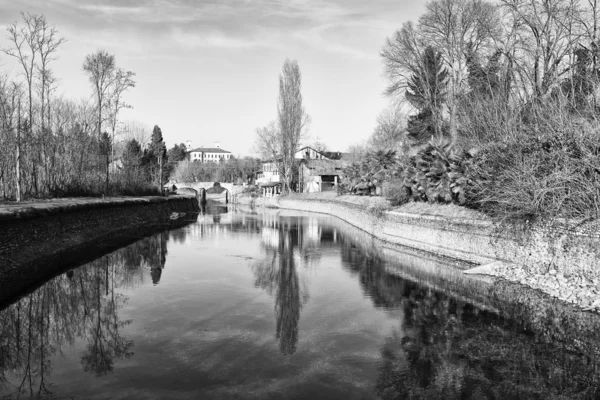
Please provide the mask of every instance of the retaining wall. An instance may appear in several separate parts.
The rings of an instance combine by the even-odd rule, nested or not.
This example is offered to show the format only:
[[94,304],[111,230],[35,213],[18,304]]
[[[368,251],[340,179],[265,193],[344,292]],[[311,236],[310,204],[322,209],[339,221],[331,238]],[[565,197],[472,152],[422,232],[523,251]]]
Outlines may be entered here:
[[75,246],[98,243],[103,240],[116,237],[120,234],[150,226],[169,226],[172,212],[195,212],[199,210],[198,203],[194,197],[186,196],[177,196],[173,197],[163,197],[68,200],[52,203],[38,203],[5,209],[0,214],[0,277],[5,270],[32,263],[39,259],[47,258]]
[[598,236],[598,230],[594,225],[586,224],[575,226],[564,221],[558,221],[550,225],[529,227],[521,225],[498,224],[488,221],[403,213],[394,211],[369,210],[354,204],[331,200],[302,199],[299,195],[255,199],[254,205],[315,212],[333,215],[385,241],[441,255],[474,264],[484,264],[500,260],[522,265],[532,271],[546,272],[551,266],[564,274],[575,274],[591,279],[597,278],[600,270],[600,240]]

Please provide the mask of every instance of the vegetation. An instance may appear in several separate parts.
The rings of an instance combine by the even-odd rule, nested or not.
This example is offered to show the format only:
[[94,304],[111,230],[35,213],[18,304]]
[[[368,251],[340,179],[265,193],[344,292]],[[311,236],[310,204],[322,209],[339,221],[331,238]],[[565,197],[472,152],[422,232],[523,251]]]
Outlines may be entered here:
[[[475,0],[434,0],[427,3],[425,12],[416,23],[408,22],[386,41],[381,53],[389,83],[387,94],[394,99],[393,109],[411,111],[405,121],[393,118],[393,129],[381,122],[366,145],[354,149],[356,162],[345,171],[347,188],[351,192],[371,194],[381,185],[395,205],[411,200],[464,205],[500,218],[523,219],[566,217],[579,219],[600,217],[600,173],[598,100],[600,77],[598,24],[600,16],[600,5],[596,1],[582,2],[567,0],[502,1],[498,4]],[[383,169],[375,154],[391,148],[397,151],[396,162]],[[386,136],[396,141],[395,148],[381,138],[383,132],[394,132]]]
[[118,67],[115,56],[101,50],[87,55],[83,61],[82,72],[88,76],[93,91],[90,100],[76,101],[56,95],[58,82],[51,68],[61,46],[66,40],[44,16],[21,13],[21,20],[8,26],[6,40],[0,44],[0,52],[5,55],[2,65],[11,70],[7,61],[14,61],[16,75],[11,77],[7,72],[0,72],[0,141],[3,145],[0,151],[0,199],[17,200],[32,198],[63,196],[158,194],[158,168],[168,165],[166,157],[158,157],[152,146],[163,140],[153,141],[148,149],[147,133],[139,133],[147,128],[126,123],[121,130],[123,134],[122,141],[116,140],[120,111],[131,106],[124,102],[124,94],[135,86],[135,73]]

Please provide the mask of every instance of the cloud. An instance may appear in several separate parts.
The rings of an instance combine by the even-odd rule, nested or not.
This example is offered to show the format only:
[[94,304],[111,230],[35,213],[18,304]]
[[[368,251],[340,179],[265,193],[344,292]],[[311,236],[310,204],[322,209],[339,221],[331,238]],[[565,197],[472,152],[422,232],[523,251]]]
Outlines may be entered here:
[[18,19],[19,6],[26,11],[46,14],[50,22],[57,25],[58,29],[76,33],[82,37],[111,37],[115,40],[137,41],[153,47],[158,41],[169,41],[184,48],[206,47],[228,49],[244,49],[262,47],[280,47],[282,41],[293,39],[327,52],[339,53],[358,58],[369,58],[373,49],[367,49],[361,42],[365,34],[371,34],[375,30],[379,37],[385,11],[398,6],[386,0],[379,4],[368,4],[355,0],[229,0],[153,0],[149,1],[133,0],[24,0],[20,5],[12,4],[0,19],[0,24]]

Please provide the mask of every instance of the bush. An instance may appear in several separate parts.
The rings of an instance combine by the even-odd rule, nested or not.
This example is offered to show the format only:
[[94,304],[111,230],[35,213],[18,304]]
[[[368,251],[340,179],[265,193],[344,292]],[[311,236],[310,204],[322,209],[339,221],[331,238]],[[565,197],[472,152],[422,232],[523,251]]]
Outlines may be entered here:
[[447,141],[430,141],[413,156],[409,159],[402,172],[403,184],[408,197],[416,201],[429,201],[427,202],[466,204],[469,197],[468,192],[470,182],[466,174],[472,161],[472,155],[451,144]]
[[574,113],[560,100],[531,105],[526,111],[521,110],[518,118],[513,115],[504,118],[506,124],[490,128],[490,139],[479,139],[480,152],[469,170],[468,177],[472,183],[468,205],[495,217],[513,219],[551,219],[556,217],[575,218],[598,218],[600,214],[600,122],[594,119],[584,118]]
[[399,206],[406,203],[410,201],[409,195],[404,185],[403,180],[399,179],[395,179],[393,180],[384,182],[383,187],[383,194],[392,206]]

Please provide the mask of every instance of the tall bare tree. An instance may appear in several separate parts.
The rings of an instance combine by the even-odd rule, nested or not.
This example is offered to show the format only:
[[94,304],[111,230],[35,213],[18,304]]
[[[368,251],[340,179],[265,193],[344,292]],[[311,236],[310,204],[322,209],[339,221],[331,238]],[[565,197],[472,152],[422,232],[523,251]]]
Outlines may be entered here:
[[126,71],[121,68],[117,68],[115,74],[112,85],[111,86],[110,97],[108,101],[110,117],[109,116],[112,133],[111,159],[114,160],[115,136],[116,128],[118,120],[119,111],[125,108],[131,108],[133,107],[123,101],[123,94],[128,90],[135,87],[136,82],[134,81],[135,73],[131,71]]
[[[21,87],[15,82],[10,82],[7,77],[0,77],[0,139],[4,145],[9,148],[14,148],[14,184],[15,198],[17,202],[21,201],[21,163],[20,109],[22,94]],[[7,187],[6,181],[10,181],[9,172],[12,166],[11,158],[12,154],[11,150],[0,152],[0,181],[3,182],[3,191],[4,197],[7,197],[6,187]]]
[[35,76],[36,56],[39,50],[39,43],[38,41],[42,27],[42,22],[45,17],[32,14],[21,13],[24,26],[20,26],[16,21],[7,28],[8,33],[7,37],[13,47],[1,49],[4,53],[12,57],[16,58],[22,69],[27,85],[28,94],[29,122],[30,129],[34,127],[33,100],[33,88]]
[[[40,58],[40,62],[38,66],[38,70],[40,78],[40,125],[43,131],[45,124],[50,129],[50,118],[50,100],[49,96],[51,87],[55,80],[49,67],[50,62],[57,59],[55,54],[59,46],[67,41],[64,37],[60,37],[55,27],[48,24],[44,16],[39,16],[39,30],[36,39]],[[48,118],[46,122],[45,116]]]
[[292,171],[295,154],[306,131],[305,129],[310,120],[303,106],[303,100],[301,92],[301,74],[299,66],[296,60],[286,59],[283,66],[282,72],[279,77],[278,123],[279,127],[279,141],[281,162],[282,168],[279,172],[283,174],[284,182],[284,191],[291,191]]
[[280,175],[283,179],[283,190],[288,192],[291,190],[292,174],[294,163],[294,157],[306,132],[310,119],[303,106],[301,90],[301,72],[296,60],[286,59],[279,80],[278,119],[265,127],[257,129],[257,146],[260,153],[264,156],[273,159],[277,166]]
[[109,54],[103,50],[98,50],[97,52],[86,56],[83,66],[83,69],[88,76],[95,92],[97,105],[97,134],[99,139],[102,132],[102,125],[105,120],[103,117],[103,111],[107,106],[108,99],[110,95],[110,88],[113,83],[116,67],[114,55]]

